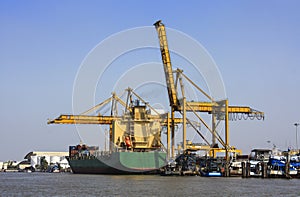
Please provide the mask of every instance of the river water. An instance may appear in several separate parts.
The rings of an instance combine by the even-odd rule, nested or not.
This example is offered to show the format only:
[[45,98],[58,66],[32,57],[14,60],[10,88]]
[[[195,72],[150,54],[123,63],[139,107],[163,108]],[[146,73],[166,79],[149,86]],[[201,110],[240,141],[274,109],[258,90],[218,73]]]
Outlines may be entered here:
[[272,179],[248,178],[250,179],[217,177],[211,178],[192,176],[187,176],[183,177],[179,176],[170,177],[155,175],[124,175],[120,176],[116,175],[111,176],[105,175],[81,175],[69,173],[0,173],[0,196],[90,196],[178,196],[267,196],[300,196],[300,179],[293,179],[289,180],[283,179]]

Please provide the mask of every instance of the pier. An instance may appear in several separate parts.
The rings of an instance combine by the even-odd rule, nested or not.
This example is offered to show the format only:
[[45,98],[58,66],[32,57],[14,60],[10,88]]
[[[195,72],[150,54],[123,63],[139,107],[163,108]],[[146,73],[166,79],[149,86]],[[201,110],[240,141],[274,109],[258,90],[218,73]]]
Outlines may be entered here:
[[291,156],[290,151],[285,151],[280,154],[282,155],[272,155],[272,150],[262,149],[254,149],[252,152],[252,156],[245,155],[234,158],[230,158],[230,164],[229,162],[228,172],[226,172],[226,166],[227,162],[226,158],[222,157],[216,157],[216,158],[204,156],[201,157],[196,155],[195,153],[186,153],[178,156],[177,159],[172,162],[169,162],[165,167],[161,169],[161,175],[168,176],[174,175],[189,176],[194,175],[198,176],[211,177],[231,177],[254,178],[283,178],[287,179],[296,178],[300,178],[300,155],[298,154]]

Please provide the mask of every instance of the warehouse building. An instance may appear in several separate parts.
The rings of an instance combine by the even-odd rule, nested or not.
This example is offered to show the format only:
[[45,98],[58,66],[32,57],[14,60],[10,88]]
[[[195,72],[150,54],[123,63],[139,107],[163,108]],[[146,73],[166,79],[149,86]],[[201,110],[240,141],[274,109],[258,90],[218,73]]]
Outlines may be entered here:
[[66,158],[69,154],[68,152],[51,152],[35,151],[31,151],[33,152],[29,152],[24,158],[25,159],[29,162],[30,162],[30,166],[36,170],[41,166],[43,165],[42,162],[46,161],[46,162],[49,167],[58,166],[61,168],[59,169],[67,169],[70,167]]

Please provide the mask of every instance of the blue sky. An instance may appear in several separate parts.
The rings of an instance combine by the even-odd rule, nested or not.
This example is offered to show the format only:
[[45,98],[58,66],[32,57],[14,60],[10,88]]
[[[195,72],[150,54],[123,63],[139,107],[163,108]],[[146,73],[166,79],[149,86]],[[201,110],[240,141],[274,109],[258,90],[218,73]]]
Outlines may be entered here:
[[[300,121],[300,109],[299,105],[300,91],[299,85],[300,81],[300,24],[299,1],[193,1],[178,3],[171,1],[86,1],[30,1],[0,1],[0,86],[1,98],[0,107],[1,111],[0,118],[0,161],[9,159],[20,160],[29,151],[40,150],[66,151],[69,145],[75,144],[79,142],[74,126],[70,125],[55,126],[46,124],[48,118],[53,118],[62,113],[72,113],[72,93],[75,77],[81,63],[88,53],[100,42],[112,34],[131,28],[143,26],[151,26],[157,19],[162,19],[167,27],[179,30],[189,35],[202,44],[211,55],[217,64],[224,81],[230,104],[235,105],[247,105],[265,112],[266,116],[265,121],[248,121],[232,122],[230,126],[231,144],[247,153],[253,148],[270,148],[273,143],[280,148],[285,149],[289,146],[295,146],[295,128],[293,124]],[[272,144],[267,143],[268,139]]]

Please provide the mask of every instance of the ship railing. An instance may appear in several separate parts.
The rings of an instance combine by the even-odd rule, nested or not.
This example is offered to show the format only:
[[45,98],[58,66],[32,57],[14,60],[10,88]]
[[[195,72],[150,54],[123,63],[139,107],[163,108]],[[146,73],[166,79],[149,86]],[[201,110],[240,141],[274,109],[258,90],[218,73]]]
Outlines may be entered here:
[[111,151],[95,151],[93,155],[93,156],[97,157],[110,156],[111,155]]
[[82,160],[89,159],[93,159],[96,157],[94,155],[88,154],[75,154],[77,155],[73,155],[68,158],[71,160]]
[[95,151],[91,154],[79,154],[81,153],[71,156],[70,159],[73,160],[79,160],[90,159],[94,159],[98,157],[109,156],[111,155],[111,151]]

